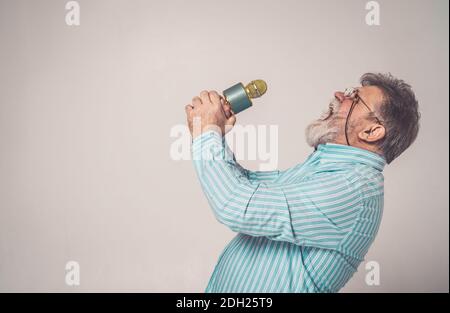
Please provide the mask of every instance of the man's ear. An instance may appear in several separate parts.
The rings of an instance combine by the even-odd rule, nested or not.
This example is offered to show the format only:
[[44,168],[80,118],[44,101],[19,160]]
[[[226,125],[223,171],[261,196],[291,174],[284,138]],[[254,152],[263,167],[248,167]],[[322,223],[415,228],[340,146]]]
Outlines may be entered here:
[[363,130],[358,134],[358,136],[361,140],[369,143],[373,143],[382,139],[385,137],[385,128],[383,125],[377,124],[372,124],[370,125],[369,125]]

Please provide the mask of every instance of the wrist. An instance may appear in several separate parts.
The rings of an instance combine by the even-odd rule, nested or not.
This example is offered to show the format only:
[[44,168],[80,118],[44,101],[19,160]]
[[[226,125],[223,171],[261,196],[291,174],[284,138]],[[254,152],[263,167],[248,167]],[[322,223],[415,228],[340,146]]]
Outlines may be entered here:
[[197,131],[196,133],[195,130],[192,134],[192,138],[194,139],[201,136],[202,135],[209,132],[213,132],[217,133],[220,137],[223,137],[223,133],[220,127],[216,125],[208,125],[204,127],[203,126],[200,132]]

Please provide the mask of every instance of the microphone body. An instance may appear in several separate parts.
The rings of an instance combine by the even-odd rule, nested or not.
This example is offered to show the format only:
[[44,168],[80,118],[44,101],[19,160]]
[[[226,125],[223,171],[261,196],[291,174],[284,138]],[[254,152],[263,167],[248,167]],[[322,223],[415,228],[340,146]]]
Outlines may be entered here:
[[254,80],[245,86],[241,83],[238,83],[227,89],[222,92],[224,96],[226,101],[230,104],[232,111],[236,114],[251,107],[252,103],[251,99],[261,97],[267,90],[267,84],[262,80]]

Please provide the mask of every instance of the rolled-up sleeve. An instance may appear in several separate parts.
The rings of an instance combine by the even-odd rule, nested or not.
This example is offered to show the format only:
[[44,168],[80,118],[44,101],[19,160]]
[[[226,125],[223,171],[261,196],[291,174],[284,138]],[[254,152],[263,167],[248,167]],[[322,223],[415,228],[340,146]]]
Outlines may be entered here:
[[319,173],[303,180],[286,183],[277,183],[276,179],[279,175],[278,171],[266,173],[249,172],[237,164],[233,155],[227,149],[220,134],[210,130],[194,139],[192,147],[193,158],[196,171],[205,194],[217,220],[234,231],[254,236],[264,236],[270,239],[290,242],[294,244],[332,249],[336,249],[349,232],[358,210],[359,197],[358,193],[346,177],[336,173]]

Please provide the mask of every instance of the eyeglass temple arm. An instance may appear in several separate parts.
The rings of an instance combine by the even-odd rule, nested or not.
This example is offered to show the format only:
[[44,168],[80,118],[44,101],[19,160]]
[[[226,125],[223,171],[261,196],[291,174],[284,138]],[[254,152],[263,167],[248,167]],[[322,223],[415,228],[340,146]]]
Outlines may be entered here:
[[354,108],[357,101],[353,101],[348,114],[346,119],[345,128],[345,135],[346,141],[348,146],[350,146],[349,140],[348,137],[348,131],[349,119]]

